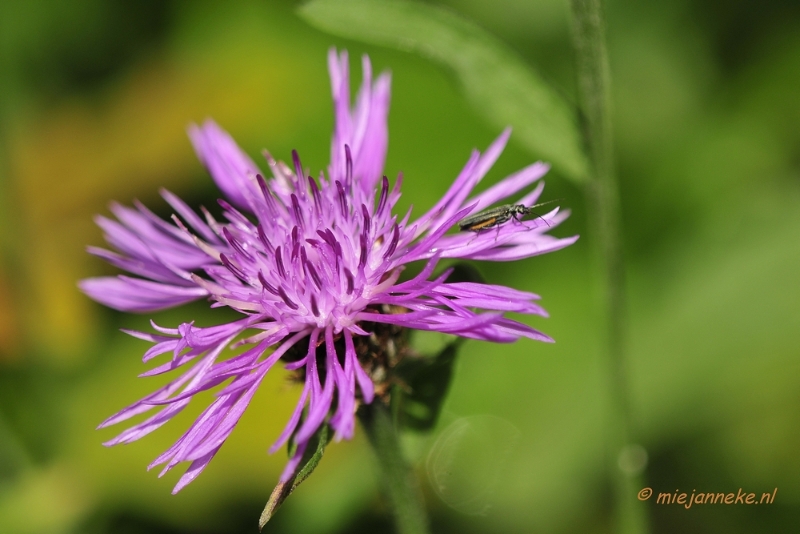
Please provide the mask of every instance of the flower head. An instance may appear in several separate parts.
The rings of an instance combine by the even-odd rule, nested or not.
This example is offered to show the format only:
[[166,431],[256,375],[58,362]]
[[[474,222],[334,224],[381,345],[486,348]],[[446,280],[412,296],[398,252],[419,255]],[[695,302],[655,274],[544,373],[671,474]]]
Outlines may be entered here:
[[[199,157],[227,200],[220,200],[225,221],[216,221],[205,209],[201,218],[176,196],[165,190],[161,194],[176,212],[171,223],[160,219],[139,202],[134,209],[115,204],[110,207],[117,219],[96,218],[114,252],[91,247],[89,251],[136,276],[90,278],[79,285],[91,298],[120,311],[151,312],[207,297],[214,307],[228,306],[241,314],[240,320],[201,329],[189,321],[171,329],[153,325],[155,333],[127,332],[154,344],[144,355],[144,362],[171,352],[171,359],[143,374],[148,377],[181,368],[184,373],[157,391],[126,408],[101,424],[103,428],[157,408],[161,410],[105,444],[133,442],[158,428],[182,410],[196,393],[220,386],[215,398],[185,434],[150,466],[166,464],[162,474],[184,460],[192,463],[174,489],[175,493],[199,475],[229,436],[267,372],[280,361],[296,372],[304,387],[295,411],[271,451],[292,439],[297,447],[280,480],[292,477],[312,434],[325,422],[339,439],[353,436],[357,404],[371,402],[376,395],[370,351],[361,350],[365,338],[382,326],[426,330],[497,342],[512,342],[521,337],[550,341],[546,335],[504,316],[505,312],[545,315],[534,294],[497,285],[447,281],[450,271],[432,275],[441,257],[509,261],[557,250],[574,242],[577,237],[557,239],[545,232],[567,217],[557,209],[524,223],[512,220],[488,232],[449,232],[460,220],[532,185],[549,169],[542,162],[530,165],[475,196],[469,195],[500,155],[511,132],[506,131],[482,154],[475,150],[445,196],[426,213],[412,222],[410,212],[401,218],[393,210],[400,196],[400,179],[392,186],[382,172],[386,152],[390,79],[385,73],[372,82],[370,61],[363,59],[363,84],[351,108],[347,54],[331,51],[328,58],[336,113],[330,167],[316,178],[306,173],[295,151],[291,167],[264,153],[273,178],[265,179],[256,164],[212,121],[190,128],[189,134]],[[399,281],[404,264],[421,260],[427,262],[417,277]],[[534,204],[544,188],[542,183],[515,202],[527,206]],[[225,348],[246,345],[244,352],[225,359]]]

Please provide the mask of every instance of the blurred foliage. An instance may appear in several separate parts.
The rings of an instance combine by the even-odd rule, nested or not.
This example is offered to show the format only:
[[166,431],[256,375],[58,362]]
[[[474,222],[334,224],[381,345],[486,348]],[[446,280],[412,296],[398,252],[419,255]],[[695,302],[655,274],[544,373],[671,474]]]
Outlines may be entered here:
[[577,113],[557,91],[505,46],[479,27],[445,9],[407,0],[316,0],[303,5],[299,13],[314,26],[340,36],[418,53],[450,68],[456,76],[467,98],[478,112],[498,128],[513,126],[518,140],[538,157],[550,160],[562,175],[579,182],[587,179],[587,164],[579,131]]
[[[165,186],[195,205],[215,206],[216,190],[192,152],[184,128],[211,115],[254,157],[263,146],[285,161],[294,147],[312,170],[326,166],[332,117],[325,58],[330,45],[349,49],[355,78],[358,55],[369,52],[376,70],[392,70],[393,90],[387,175],[406,175],[400,209],[427,209],[446,190],[474,147],[482,149],[500,132],[471,110],[451,73],[415,56],[327,36],[300,21],[291,2],[41,0],[0,5],[0,533],[252,532],[286,458],[266,454],[300,394],[279,371],[271,374],[230,439],[203,475],[176,497],[169,494],[178,472],[159,479],[144,467],[175,440],[204,405],[201,397],[178,420],[128,447],[101,448],[115,430],[94,431],[100,420],[159,386],[158,379],[136,379],[147,344],[116,332],[117,327],[147,329],[149,317],[123,315],[103,309],[77,292],[76,279],[114,271],[83,251],[103,241],[90,219],[113,199],[127,204],[137,197],[164,217],[170,212],[156,190]],[[706,0],[649,3],[609,0],[607,14],[628,275],[632,393],[643,444],[649,453],[648,483],[656,491],[769,491],[778,487],[776,502],[768,506],[650,507],[655,533],[792,532],[800,520],[800,387],[800,238],[800,4],[787,0],[721,2]],[[574,210],[557,235],[583,234],[579,243],[559,253],[510,264],[477,264],[486,280],[540,293],[552,318],[531,320],[558,341],[555,345],[464,343],[436,431],[406,441],[424,478],[429,453],[476,416],[499,418],[511,437],[501,455],[482,440],[456,442],[458,457],[486,460],[460,463],[457,480],[479,481],[489,466],[507,474],[474,513],[448,505],[430,484],[426,490],[436,532],[609,532],[608,481],[603,478],[605,375],[598,347],[597,285],[582,195],[555,170],[544,193]],[[373,464],[362,432],[351,442],[330,445],[315,474],[287,500],[267,531],[301,533],[374,532],[387,530]],[[494,34],[571,100],[574,90],[567,7],[557,0],[436,1]],[[223,312],[200,304],[153,315],[158,324],[211,323]],[[486,180],[488,185],[531,161],[530,152],[512,136],[511,144]]]

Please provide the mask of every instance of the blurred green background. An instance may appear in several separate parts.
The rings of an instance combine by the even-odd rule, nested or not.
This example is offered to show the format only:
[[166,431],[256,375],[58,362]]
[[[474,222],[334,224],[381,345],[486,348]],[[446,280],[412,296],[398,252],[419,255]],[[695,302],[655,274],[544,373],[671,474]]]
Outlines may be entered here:
[[[286,459],[283,452],[266,455],[300,392],[274,370],[228,442],[200,478],[175,497],[169,494],[180,472],[159,478],[144,467],[179,436],[208,400],[201,397],[177,420],[137,443],[108,449],[100,445],[122,429],[93,430],[104,418],[159,386],[158,379],[136,379],[147,344],[118,332],[119,328],[147,329],[149,317],[115,313],[92,302],[75,288],[78,278],[116,272],[83,250],[103,242],[91,219],[113,200],[128,204],[136,197],[164,217],[171,212],[156,190],[164,185],[193,205],[214,206],[218,191],[195,157],[185,132],[187,124],[212,116],[255,158],[263,146],[284,161],[297,148],[306,166],[317,171],[327,165],[332,116],[325,55],[331,45],[350,50],[353,85],[360,81],[360,54],[369,53],[376,71],[391,70],[393,79],[387,175],[405,174],[402,210],[413,204],[418,215],[444,192],[475,146],[482,150],[499,133],[466,103],[449,73],[417,56],[331,37],[306,25],[295,13],[296,2],[243,1],[40,0],[0,3],[0,533],[168,533],[255,532],[258,516]],[[792,0],[680,0],[662,3],[608,0],[607,15],[627,271],[631,394],[637,432],[650,457],[645,479],[656,492],[778,492],[772,505],[697,505],[691,509],[647,503],[654,533],[794,532],[800,521],[800,99],[800,4]],[[599,292],[584,195],[553,169],[543,198],[561,198],[574,215],[553,233],[584,237],[565,251],[512,264],[478,264],[488,281],[539,292],[552,318],[531,321],[558,341],[552,346],[524,340],[512,345],[466,342],[439,426],[431,435],[410,436],[406,444],[421,476],[435,532],[560,533],[611,533],[611,484],[606,475],[606,371],[600,340]],[[372,459],[361,431],[353,441],[330,445],[317,472],[288,501],[265,531],[315,534],[390,531]],[[563,0],[448,0],[442,4],[488,28],[572,100],[575,86],[567,6]],[[217,315],[202,303],[151,316],[160,324],[213,323]],[[489,185],[535,159],[513,140],[486,180]]]

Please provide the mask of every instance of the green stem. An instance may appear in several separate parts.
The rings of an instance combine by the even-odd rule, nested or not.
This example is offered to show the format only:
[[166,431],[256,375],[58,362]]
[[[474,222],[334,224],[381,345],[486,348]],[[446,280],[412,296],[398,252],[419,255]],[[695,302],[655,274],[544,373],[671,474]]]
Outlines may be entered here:
[[611,402],[610,467],[614,482],[617,531],[622,533],[641,534],[649,531],[645,507],[636,498],[636,492],[643,487],[641,477],[623,472],[617,465],[618,459],[631,443],[632,428],[627,371],[624,350],[624,341],[626,332],[624,302],[624,266],[621,245],[621,230],[618,186],[614,170],[610,105],[610,78],[605,41],[605,31],[601,0],[571,0],[571,6],[579,99],[583,121],[585,142],[589,157],[592,175],[588,189],[603,274],[603,292],[609,384]]
[[359,409],[358,414],[378,459],[386,493],[395,516],[395,520],[398,534],[425,534],[429,532],[427,518],[419,484],[414,474],[403,457],[397,433],[389,408],[376,399],[372,404],[363,406]]

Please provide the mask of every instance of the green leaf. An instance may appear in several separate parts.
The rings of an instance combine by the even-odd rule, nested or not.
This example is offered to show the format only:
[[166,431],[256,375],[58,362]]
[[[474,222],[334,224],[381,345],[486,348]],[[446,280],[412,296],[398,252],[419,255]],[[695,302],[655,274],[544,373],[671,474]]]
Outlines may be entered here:
[[[330,430],[327,424],[323,424],[310,439],[299,465],[300,467],[294,477],[285,483],[279,483],[274,489],[259,519],[259,530],[262,529],[289,495],[306,479],[310,476],[322,458],[325,447],[330,440],[331,436]],[[296,448],[291,440],[289,448],[290,457]]]
[[339,36],[418,53],[453,69],[468,99],[485,118],[498,127],[513,125],[516,139],[537,156],[551,161],[558,172],[577,182],[584,182],[587,177],[587,161],[584,153],[575,109],[533,69],[500,41],[476,25],[445,9],[408,0],[313,0],[299,8],[299,14],[313,26]]
[[453,370],[457,352],[463,340],[462,338],[457,338],[448,344],[434,357],[408,357],[399,364],[395,371],[406,387],[400,398],[398,414],[400,425],[418,431],[429,431],[435,426],[453,375]]

